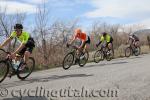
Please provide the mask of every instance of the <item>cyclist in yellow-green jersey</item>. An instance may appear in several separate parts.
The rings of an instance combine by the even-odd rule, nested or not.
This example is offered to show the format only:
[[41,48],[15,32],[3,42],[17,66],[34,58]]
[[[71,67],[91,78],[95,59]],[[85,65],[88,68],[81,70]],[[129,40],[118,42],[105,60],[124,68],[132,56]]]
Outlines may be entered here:
[[0,45],[0,48],[2,48],[9,43],[10,43],[13,38],[17,38],[21,43],[19,47],[10,55],[10,58],[15,59],[16,55],[16,54],[23,55],[24,55],[24,65],[25,65],[32,52],[33,48],[35,47],[35,43],[33,38],[30,36],[28,32],[23,31],[23,27],[22,24],[16,24],[14,27],[15,32],[14,30],[9,37]]
[[111,50],[113,47],[113,39],[111,35],[105,32],[103,32],[101,38],[100,36],[100,40],[96,45],[97,48],[100,44],[105,42],[106,43],[106,47],[109,47],[107,48]]

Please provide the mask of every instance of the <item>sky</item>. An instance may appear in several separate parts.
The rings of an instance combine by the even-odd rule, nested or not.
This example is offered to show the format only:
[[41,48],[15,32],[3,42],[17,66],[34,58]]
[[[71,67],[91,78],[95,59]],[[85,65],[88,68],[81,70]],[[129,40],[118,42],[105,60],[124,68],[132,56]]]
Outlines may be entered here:
[[[98,21],[104,22],[112,24],[121,24],[125,25],[132,24],[142,24],[146,26],[148,28],[150,28],[150,10],[149,3],[150,5],[150,0],[44,0],[45,4],[46,4],[46,8],[50,13],[49,19],[49,23],[51,23],[56,20],[69,21],[78,19],[78,23],[84,27],[86,27],[90,26],[93,22]],[[38,6],[43,4],[43,0],[0,0],[0,5],[1,13],[7,6],[7,12],[5,12],[9,15],[14,14],[18,12],[21,13],[25,13],[27,14],[26,19],[26,24],[32,24],[36,14],[36,10]]]

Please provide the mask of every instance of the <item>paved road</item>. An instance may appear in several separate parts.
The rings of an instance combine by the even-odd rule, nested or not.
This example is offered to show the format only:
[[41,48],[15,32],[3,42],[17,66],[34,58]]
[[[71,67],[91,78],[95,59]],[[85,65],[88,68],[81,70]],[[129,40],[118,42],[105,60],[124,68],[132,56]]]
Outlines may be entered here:
[[44,71],[37,72],[34,72],[27,80],[23,81],[18,80],[15,76],[10,79],[7,78],[0,86],[1,87],[0,92],[0,96],[4,96],[5,97],[0,97],[0,100],[150,100],[150,55],[143,55],[136,57],[124,58],[116,59],[109,62],[105,61],[98,63],[99,64],[91,63],[87,64],[86,66],[81,68],[78,66],[74,66],[72,67],[68,70],[63,70],[62,68],[58,68]]

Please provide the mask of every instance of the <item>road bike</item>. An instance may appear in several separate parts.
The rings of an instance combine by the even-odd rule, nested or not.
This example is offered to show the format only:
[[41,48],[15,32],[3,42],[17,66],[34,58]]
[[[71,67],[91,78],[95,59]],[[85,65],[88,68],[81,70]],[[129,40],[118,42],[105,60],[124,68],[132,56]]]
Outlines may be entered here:
[[130,57],[131,55],[135,55],[136,56],[140,55],[141,50],[140,46],[134,46],[136,45],[130,46],[132,45],[128,46],[125,50],[125,57]]
[[89,54],[87,50],[85,49],[81,50],[83,51],[78,50],[78,47],[70,45],[66,46],[69,47],[73,48],[72,49],[72,51],[70,52],[64,57],[63,64],[62,64],[64,69],[67,70],[68,69],[74,64],[78,63],[80,67],[82,67],[87,63],[89,56]]
[[105,58],[107,61],[111,61],[113,58],[114,54],[113,50],[109,50],[107,46],[102,45],[100,49],[97,50],[94,54],[94,61],[95,63],[99,63],[99,62],[104,60]]
[[11,73],[10,77],[16,74],[19,79],[23,80],[27,78],[33,71],[35,67],[35,61],[33,57],[29,57],[29,60],[27,61],[25,66],[23,65],[24,63],[24,58],[23,60],[24,56],[22,55],[17,56],[19,57],[19,61],[18,59],[19,64],[17,66],[14,62],[14,59],[12,59],[8,56],[12,54],[10,52],[6,52],[4,49],[0,49],[0,84],[7,76],[7,75]]

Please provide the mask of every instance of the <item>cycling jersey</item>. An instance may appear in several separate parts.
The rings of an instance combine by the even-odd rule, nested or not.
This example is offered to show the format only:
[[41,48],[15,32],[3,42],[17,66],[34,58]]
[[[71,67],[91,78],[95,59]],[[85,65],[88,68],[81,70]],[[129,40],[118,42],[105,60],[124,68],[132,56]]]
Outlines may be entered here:
[[86,33],[80,33],[80,36],[79,34],[75,34],[74,38],[77,39],[77,38],[83,41],[87,41],[88,39],[88,35],[87,37]]
[[139,41],[139,38],[136,36],[129,36],[129,40],[135,41]]
[[106,41],[108,43],[112,41],[112,39],[111,35],[107,34],[106,35],[104,38],[103,34],[100,38],[100,42],[102,42]]
[[15,38],[15,37],[20,41],[22,41],[20,42],[26,44],[27,43],[29,38],[30,38],[30,36],[28,32],[23,31],[20,36],[17,36],[16,32],[14,31],[13,31],[10,36],[13,38]]
[[33,40],[32,36],[31,38],[28,32],[25,32],[23,31],[20,36],[17,36],[16,32],[14,32],[16,31],[12,32],[10,36],[11,38],[15,38],[16,37],[20,42],[25,44],[25,47],[21,49],[23,50],[20,50],[18,54],[21,55],[22,55],[26,52],[24,51],[29,51],[31,54],[35,46],[34,38]]

